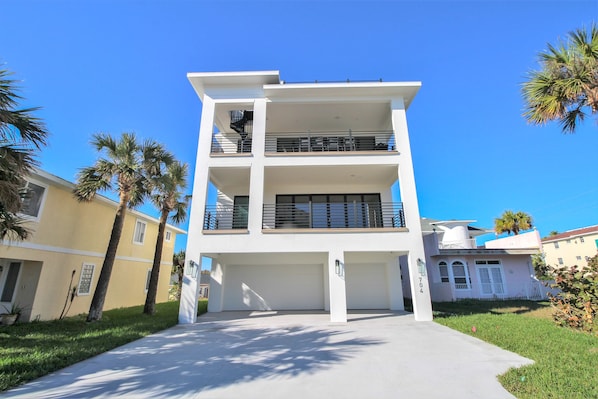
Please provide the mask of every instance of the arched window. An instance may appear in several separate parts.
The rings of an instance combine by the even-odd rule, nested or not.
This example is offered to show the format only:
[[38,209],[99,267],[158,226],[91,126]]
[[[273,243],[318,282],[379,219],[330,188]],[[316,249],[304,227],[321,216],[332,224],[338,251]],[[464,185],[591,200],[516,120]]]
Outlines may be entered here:
[[446,283],[450,282],[449,277],[448,266],[446,262],[445,261],[441,261],[438,265],[440,274],[440,278],[442,283]]
[[469,282],[469,278],[467,268],[463,262],[459,261],[453,261],[451,265],[455,289],[461,290],[465,290],[470,289]]

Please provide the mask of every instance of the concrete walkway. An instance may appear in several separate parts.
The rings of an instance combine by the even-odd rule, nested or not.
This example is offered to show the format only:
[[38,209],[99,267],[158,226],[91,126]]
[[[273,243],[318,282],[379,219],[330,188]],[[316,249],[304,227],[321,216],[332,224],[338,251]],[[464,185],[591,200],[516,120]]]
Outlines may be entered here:
[[360,398],[459,398],[513,398],[497,381],[496,376],[513,367],[529,364],[529,360],[432,322],[415,322],[411,314],[378,312],[351,312],[348,324],[332,324],[327,313],[279,312],[235,312],[213,313],[201,316],[196,324],[176,327],[134,342],[34,381],[0,395],[4,398],[231,398]]

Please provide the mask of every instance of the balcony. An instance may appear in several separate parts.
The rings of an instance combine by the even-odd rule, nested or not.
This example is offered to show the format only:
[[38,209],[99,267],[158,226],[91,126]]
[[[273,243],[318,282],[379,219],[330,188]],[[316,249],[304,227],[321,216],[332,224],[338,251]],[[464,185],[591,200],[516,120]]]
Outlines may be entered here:
[[316,153],[358,151],[396,151],[394,137],[393,131],[350,131],[324,132],[292,132],[276,133],[270,132],[266,134],[265,145],[265,153]]
[[[356,152],[396,152],[396,147],[393,131],[334,131],[318,132],[314,131],[300,132],[282,132],[276,133],[272,132],[266,133],[265,144],[265,153],[271,154],[310,153],[320,154],[325,153]],[[252,154],[252,131],[241,134],[234,132],[215,132],[212,137],[211,150],[211,155],[224,154]]]
[[213,206],[206,206],[205,210],[203,230],[246,230],[248,225],[248,211],[246,206],[231,206],[215,205]]
[[405,227],[405,223],[402,202],[376,203],[352,202],[307,202],[290,204],[285,203],[263,204],[263,229],[267,230],[278,229],[363,229],[386,228],[400,228]]

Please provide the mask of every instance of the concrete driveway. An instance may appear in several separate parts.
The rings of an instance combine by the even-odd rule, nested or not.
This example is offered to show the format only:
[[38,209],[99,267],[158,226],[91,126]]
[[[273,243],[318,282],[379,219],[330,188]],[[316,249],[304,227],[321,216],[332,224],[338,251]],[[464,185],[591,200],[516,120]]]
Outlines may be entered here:
[[513,398],[497,381],[496,376],[513,367],[529,364],[530,360],[431,322],[415,322],[411,313],[350,312],[348,324],[330,324],[328,313],[298,312],[229,312],[205,314],[193,325],[178,326],[134,342],[34,381],[0,395],[7,398],[283,398],[444,398]]

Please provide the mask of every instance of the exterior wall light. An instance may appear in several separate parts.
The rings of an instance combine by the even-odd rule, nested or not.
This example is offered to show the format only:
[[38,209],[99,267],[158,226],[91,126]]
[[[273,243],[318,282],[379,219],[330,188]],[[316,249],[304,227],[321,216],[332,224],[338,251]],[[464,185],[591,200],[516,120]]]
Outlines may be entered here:
[[339,277],[343,277],[344,275],[344,269],[341,264],[341,261],[337,259],[335,261],[335,272]]
[[190,260],[189,263],[186,274],[196,279],[198,279],[197,278],[199,271],[199,264],[198,264],[192,260]]
[[420,258],[417,259],[417,264],[419,272],[421,276],[426,276],[426,266],[424,261]]

